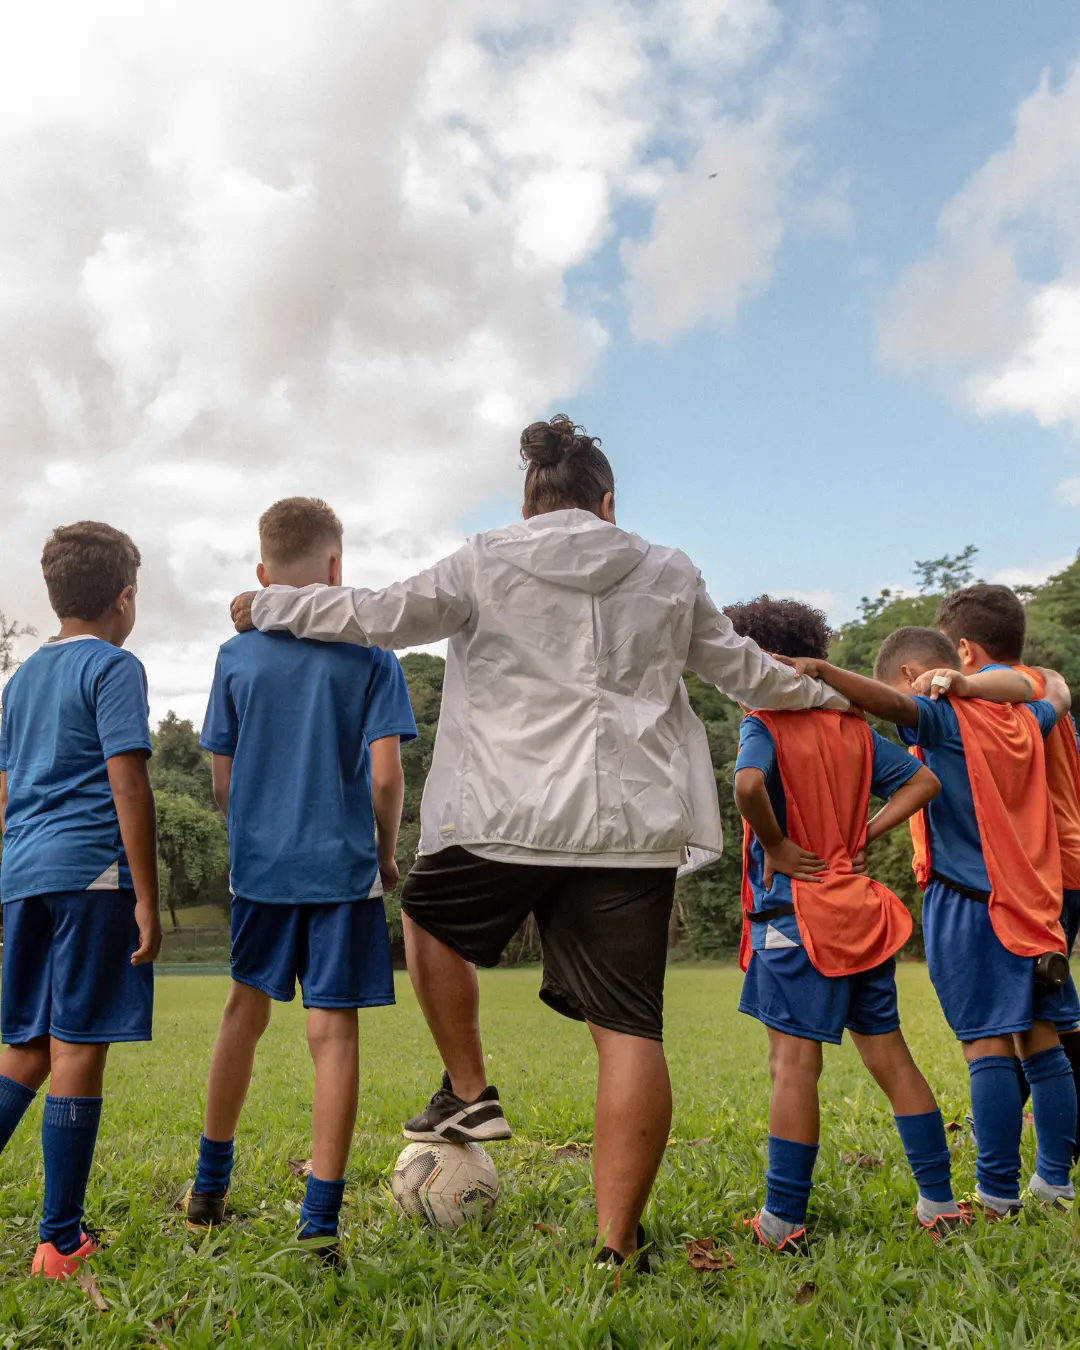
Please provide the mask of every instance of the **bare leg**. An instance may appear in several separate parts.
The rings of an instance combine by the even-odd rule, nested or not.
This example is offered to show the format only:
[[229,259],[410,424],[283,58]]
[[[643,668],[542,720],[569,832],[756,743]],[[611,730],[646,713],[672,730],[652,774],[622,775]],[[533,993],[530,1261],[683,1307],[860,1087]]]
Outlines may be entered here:
[[822,1048],[819,1042],[793,1036],[769,1028],[770,1068],[773,1084],[770,1106],[769,1128],[771,1136],[813,1146],[819,1143],[820,1125],[818,1082],[822,1069]]
[[670,1081],[662,1042],[607,1030],[588,1023],[598,1052],[599,1068],[595,1116],[593,1165],[599,1240],[626,1258],[637,1249],[637,1229],[666,1147],[672,1112]]
[[50,1047],[51,1067],[50,1093],[54,1097],[102,1097],[104,1072],[109,1044],[78,1044],[52,1039]]
[[1060,1039],[1056,1029],[1051,1022],[1035,1021],[1029,1031],[1015,1033],[1013,1039],[1017,1055],[1022,1061],[1060,1044]]
[[867,1068],[888,1098],[895,1116],[920,1115],[935,1111],[938,1105],[931,1090],[915,1062],[900,1030],[880,1035],[863,1035],[852,1033],[852,1039]]
[[344,1176],[356,1118],[359,1080],[357,1013],[355,1009],[311,1009],[308,1014],[307,1033],[308,1044],[315,1069],[312,1169],[316,1178],[336,1181]]
[[270,1022],[271,999],[259,989],[233,981],[227,1000],[213,1053],[208,1083],[204,1133],[208,1139],[223,1142],[233,1139],[250,1083],[256,1046]]
[[49,1076],[51,1067],[49,1035],[45,1035],[21,1045],[5,1047],[0,1056],[0,1074],[21,1084],[36,1092]]
[[440,941],[403,915],[408,970],[416,996],[451,1080],[453,1091],[465,1102],[474,1102],[487,1086],[479,1028],[479,991],[475,968]]

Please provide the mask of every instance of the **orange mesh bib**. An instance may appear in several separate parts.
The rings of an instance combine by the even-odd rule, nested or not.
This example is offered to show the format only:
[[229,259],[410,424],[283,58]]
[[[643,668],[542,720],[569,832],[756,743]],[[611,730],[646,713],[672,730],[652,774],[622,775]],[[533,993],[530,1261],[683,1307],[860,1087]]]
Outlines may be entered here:
[[[1034,719],[1017,706],[957,698],[949,701],[959,724],[985,865],[990,883],[989,912],[995,934],[1006,949],[1020,956],[1037,956],[1050,951],[1066,952],[1064,935],[1060,922],[1062,874],[1056,824],[1047,786],[1043,739]],[[923,812],[910,820],[916,878],[925,889],[933,866],[948,874],[947,862],[935,863],[931,856]]]
[[[1046,777],[1057,828],[1061,859],[1063,887],[1070,889],[1080,889],[1080,754],[1071,718],[1064,717],[1045,740]],[[1045,692],[1045,679],[1034,669],[1024,666],[1017,666],[1033,683],[1037,697],[1042,698]]]
[[[852,858],[865,844],[873,760],[872,734],[864,720],[825,710],[754,713],[772,733],[787,810],[787,834],[795,843],[825,859],[828,868],[818,883],[791,882],[793,903],[802,941],[812,964],[823,976],[836,977],[871,969],[893,955],[911,936],[912,920],[901,900],[879,882],[852,872]],[[743,902],[744,916],[753,906],[744,858]],[[749,961],[749,921],[744,917],[741,960]]]

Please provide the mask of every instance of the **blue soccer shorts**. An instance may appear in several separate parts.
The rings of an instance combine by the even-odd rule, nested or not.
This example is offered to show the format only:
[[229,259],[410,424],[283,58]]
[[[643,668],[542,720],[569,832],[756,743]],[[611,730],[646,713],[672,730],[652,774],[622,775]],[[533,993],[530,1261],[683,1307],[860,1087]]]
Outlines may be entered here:
[[299,980],[304,1008],[343,1009],[389,1005],[395,1002],[390,944],[382,898],[333,903],[291,904],[260,902],[234,897],[231,908],[231,967],[233,980],[254,987],[276,1001],[292,1001]]
[[895,979],[895,960],[891,958],[868,971],[849,976],[825,977],[812,964],[803,946],[759,950],[753,954],[745,975],[739,1010],[775,1030],[799,1038],[840,1045],[844,1028],[861,1035],[880,1035],[895,1031],[900,1027]]
[[152,964],[133,967],[129,959],[138,946],[134,890],[62,892],[11,901],[3,904],[2,989],[0,993],[0,1023],[3,1043],[19,1045],[46,1034],[65,1042],[94,1044],[151,1040],[154,984]]
[[1034,1021],[1050,1022],[1059,1032],[1074,1029],[1080,1019],[1080,1002],[1072,979],[1065,985],[1053,989],[1035,982],[1035,958],[1019,956],[1007,950],[993,931],[988,905],[960,895],[940,881],[932,881],[925,891],[923,906],[923,932],[929,975],[947,1021],[957,1039],[963,1042],[1030,1030]]

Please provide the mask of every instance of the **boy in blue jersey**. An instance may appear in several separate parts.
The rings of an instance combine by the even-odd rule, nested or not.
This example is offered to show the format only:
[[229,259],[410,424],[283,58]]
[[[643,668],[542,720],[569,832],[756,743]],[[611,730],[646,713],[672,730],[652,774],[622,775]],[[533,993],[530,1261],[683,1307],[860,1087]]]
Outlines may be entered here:
[[[861,736],[811,736],[805,752],[784,740],[786,778],[782,779],[777,740],[809,726],[807,720],[837,715],[810,711],[791,715],[773,731],[757,715],[743,718],[734,779],[735,799],[748,826],[745,883],[752,899],[749,927],[751,949],[739,1008],[768,1028],[772,1079],[765,1202],[752,1221],[757,1240],[779,1252],[801,1254],[807,1250],[805,1220],[819,1144],[818,1080],[823,1066],[822,1044],[840,1044],[846,1027],[871,1074],[889,1099],[901,1141],[918,1185],[917,1219],[936,1242],[963,1222],[951,1188],[950,1154],[943,1121],[933,1093],[913,1059],[900,1028],[893,953],[910,932],[910,919],[892,893],[852,885],[853,896],[836,895],[832,905],[866,907],[882,896],[896,913],[875,943],[879,955],[851,963],[858,973],[828,976],[817,968],[822,956],[807,953],[812,936],[800,930],[814,915],[794,912],[792,880],[811,886],[824,880],[827,862],[789,837],[788,800],[794,801],[805,843],[826,852],[829,838],[805,796],[818,794],[811,760],[825,746],[836,753],[825,770],[834,787],[824,811],[834,809],[846,828],[865,829],[867,845],[921,810],[940,790],[935,776],[899,747],[866,728]],[[724,609],[737,633],[751,637],[765,650],[787,657],[826,657],[831,634],[824,614],[796,601],[762,598]],[[865,854],[833,860],[844,869],[865,872]],[[866,825],[866,800],[870,792],[887,803]],[[860,819],[845,821],[853,809]]]
[[0,882],[4,924],[0,1072],[0,1149],[6,1145],[41,1084],[50,1079],[41,1128],[45,1181],[43,1214],[31,1273],[66,1280],[100,1245],[83,1221],[84,1201],[101,1117],[104,1068],[110,1042],[151,1039],[154,958],[160,945],[155,807],[146,764],[150,751],[146,678],[139,660],[122,648],[134,625],[139,551],[128,536],[103,523],[83,522],[56,530],[44,547],[42,567],[52,607],[60,621],[59,634],[21,665],[4,689],[0,732],[0,828],[4,832]]
[[[186,1206],[188,1226],[203,1228],[222,1223],[233,1162],[233,1138],[248,1089],[257,1042],[269,1023],[272,1000],[290,1001],[298,979],[308,1014],[307,1038],[315,1069],[312,1165],[299,1221],[299,1238],[334,1254],[358,1095],[358,1008],[394,1003],[390,949],[382,895],[398,881],[395,854],[404,790],[399,744],[417,735],[404,676],[394,655],[345,643],[325,643],[251,631],[234,638],[220,650],[201,742],[212,754],[215,797],[228,819],[232,893],[232,985],[214,1049],[197,1173]],[[335,514],[319,499],[291,498],[271,506],[259,521],[262,560],[257,573],[262,586],[341,585],[342,526]]]
[[[977,735],[977,723],[965,732],[952,701],[961,682],[993,676],[1020,680],[1015,697],[1032,699],[1033,688],[1020,672],[998,671],[965,678],[957,651],[948,637],[932,629],[904,628],[886,638],[877,656],[874,681],[819,661],[796,662],[799,671],[827,679],[865,710],[895,723],[902,739],[917,750],[942,783],[941,795],[925,809],[927,856],[924,862],[923,928],[929,972],[947,1021],[962,1046],[969,1070],[977,1146],[976,1203],[990,1222],[1019,1212],[1022,1112],[1014,1055],[1020,1056],[1030,1085],[1039,1152],[1028,1190],[1042,1204],[1063,1209],[1074,1199],[1070,1173],[1076,1123],[1076,1094],[1069,1062],[1060,1044],[1057,1030],[1075,1027],[1080,1010],[1072,980],[1056,986],[1037,979],[1037,958],[1012,951],[1011,925],[1030,921],[1020,903],[1016,918],[991,916],[990,858],[997,858],[1002,831],[983,833],[979,825],[992,806],[982,765],[1001,753]],[[1060,676],[1045,670],[1046,699],[1028,702],[1017,716],[1030,716],[1044,739],[1070,708],[1069,690]],[[1050,813],[1048,798],[1034,803],[1044,818]],[[1010,879],[995,864],[1004,896]],[[1037,874],[1029,885],[1033,897],[1039,894]],[[930,687],[936,678],[949,698]],[[983,759],[973,768],[972,753]],[[1029,796],[1043,787],[1033,783]]]

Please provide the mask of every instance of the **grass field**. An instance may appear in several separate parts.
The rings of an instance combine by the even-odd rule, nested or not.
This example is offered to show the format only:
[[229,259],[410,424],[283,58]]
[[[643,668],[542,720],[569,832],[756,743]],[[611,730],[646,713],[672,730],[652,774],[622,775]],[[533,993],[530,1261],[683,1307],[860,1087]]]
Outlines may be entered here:
[[[668,1044],[676,1092],[676,1124],[647,1222],[660,1252],[652,1279],[613,1276],[586,1264],[592,1221],[588,1158],[556,1154],[555,1146],[590,1142],[594,1057],[585,1030],[548,1013],[535,999],[538,971],[493,972],[483,978],[484,1022],[492,1079],[499,1085],[517,1138],[493,1149],[504,1187],[492,1227],[443,1237],[399,1218],[386,1190],[403,1120],[438,1082],[435,1056],[408,988],[399,985],[399,1007],[362,1013],[363,1087],[345,1214],[347,1266],[328,1272],[288,1245],[304,1185],[286,1165],[307,1155],[310,1078],[299,1006],[279,1007],[261,1049],[249,1104],[239,1131],[233,1227],[201,1240],[187,1231],[173,1204],[193,1172],[207,1059],[227,984],[223,978],[173,976],[159,980],[155,1043],[114,1049],[88,1213],[112,1241],[93,1266],[107,1309],[96,1307],[81,1288],[27,1281],[42,1180],[35,1108],[0,1160],[0,1350],[18,1346],[472,1347],[477,1346],[1048,1346],[1080,1344],[1080,1254],[1076,1227],[1063,1217],[1026,1214],[1017,1225],[976,1228],[943,1250],[912,1231],[913,1188],[888,1111],[849,1047],[827,1052],[823,1089],[823,1145],[811,1207],[814,1254],[802,1263],[773,1257],[749,1244],[739,1225],[762,1193],[768,1081],[762,1028],[736,1013],[739,972],[728,968],[674,967],[668,983]],[[963,1118],[967,1072],[937,1010],[922,966],[899,973],[905,1026],[949,1120]],[[711,1236],[735,1255],[734,1269],[703,1275],[688,1268],[684,1242]],[[969,1142],[957,1151],[957,1183],[969,1190],[975,1154]],[[846,1153],[875,1155],[884,1165],[868,1170],[842,1161]]]

